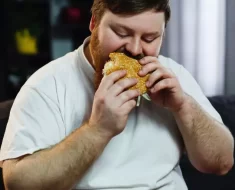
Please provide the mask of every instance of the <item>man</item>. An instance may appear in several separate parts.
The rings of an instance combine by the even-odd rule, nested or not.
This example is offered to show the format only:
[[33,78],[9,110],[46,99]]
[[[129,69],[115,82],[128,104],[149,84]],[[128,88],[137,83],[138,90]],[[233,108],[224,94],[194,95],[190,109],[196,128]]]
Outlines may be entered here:
[[[35,73],[22,88],[14,103],[2,146],[0,157],[3,162],[3,173],[6,189],[12,190],[45,189],[65,190],[70,189],[133,189],[137,190],[154,189],[168,190],[172,189],[183,190],[187,189],[179,168],[179,161],[182,151],[186,151],[192,164],[201,172],[217,174],[221,175],[227,173],[233,165],[233,139],[230,133],[223,124],[220,117],[203,94],[195,81],[185,69],[170,59],[159,55],[166,24],[170,16],[169,0],[95,0],[92,9],[92,18],[90,24],[91,35],[78,50],[50,63]],[[140,76],[150,75],[147,85],[152,102],[143,100],[140,107],[136,108],[136,99],[139,95],[138,90],[126,90],[137,83],[136,79],[118,80],[125,76],[125,71],[117,71],[107,76],[102,77],[102,70],[109,54],[116,51],[123,52],[134,57],[143,57],[138,61],[144,66],[140,72]]]

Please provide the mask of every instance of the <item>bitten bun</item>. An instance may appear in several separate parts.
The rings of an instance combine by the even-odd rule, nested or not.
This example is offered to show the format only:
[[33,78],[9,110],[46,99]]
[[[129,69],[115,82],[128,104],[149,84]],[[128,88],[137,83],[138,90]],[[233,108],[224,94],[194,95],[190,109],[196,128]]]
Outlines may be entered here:
[[144,77],[140,77],[138,74],[142,67],[140,63],[135,59],[131,58],[127,56],[123,53],[110,53],[109,58],[110,56],[110,61],[107,62],[104,67],[103,72],[104,75],[108,75],[115,71],[120,70],[126,70],[127,72],[126,76],[122,79],[129,78],[136,78],[138,81],[138,83],[134,86],[129,89],[139,89],[142,95],[143,94],[147,92],[146,81],[148,80],[149,76],[150,75],[148,75]]

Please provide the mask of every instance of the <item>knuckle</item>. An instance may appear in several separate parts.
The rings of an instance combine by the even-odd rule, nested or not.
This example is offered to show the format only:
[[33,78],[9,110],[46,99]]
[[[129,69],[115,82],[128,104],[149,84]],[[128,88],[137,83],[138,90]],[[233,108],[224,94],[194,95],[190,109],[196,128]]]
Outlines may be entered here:
[[125,86],[125,80],[122,80],[117,83],[117,84],[119,88],[123,89]]
[[152,84],[154,83],[154,77],[152,75],[149,77],[149,81],[151,85]]
[[135,107],[137,102],[134,100],[132,102],[132,107]]
[[157,85],[161,88],[162,88],[166,86],[167,84],[166,85],[166,80],[165,80],[161,82]]
[[159,73],[164,73],[165,71],[163,67],[160,67],[157,69]]
[[105,102],[106,102],[104,97],[101,97],[98,99],[101,104],[105,104]]
[[118,79],[119,78],[121,78],[125,75],[126,71],[124,70],[119,70],[117,71],[116,71]]
[[108,82],[109,81],[113,82],[115,79],[115,73],[112,73],[104,77],[104,81]]
[[116,72],[112,72],[110,75],[109,74],[107,78],[110,80],[114,81],[115,80],[121,77],[121,72],[119,71],[114,71]]
[[152,66],[152,64],[149,64],[147,65],[143,68],[145,72],[151,70]]
[[167,79],[167,84],[170,85],[171,85],[173,81],[171,80],[173,79]]
[[134,93],[132,90],[128,90],[130,91],[127,91],[126,96],[128,99],[132,98]]
[[136,79],[132,79],[128,78],[129,79],[120,80],[118,83],[119,86],[123,89],[131,85],[135,80]]
[[133,97],[136,93],[134,90],[130,90],[128,91],[127,92],[127,97],[129,98]]
[[161,82],[162,83],[158,83],[154,85],[153,89],[156,91],[162,88],[163,88],[163,83]]
[[159,64],[159,62],[156,56],[155,58],[154,56],[153,61],[155,65]]
[[141,62],[146,62],[146,59],[148,58],[145,57],[141,59]]
[[166,79],[163,84],[163,86],[171,86],[172,81],[170,80],[172,79]]
[[132,108],[136,106],[136,103],[133,99],[132,102],[131,100],[129,104],[130,108]]
[[125,101],[130,99],[131,97],[131,92],[130,91],[132,90],[129,90],[127,91],[123,93],[122,93],[121,97],[122,101]]
[[125,93],[123,93],[122,100],[126,100],[125,101],[129,99],[130,99],[130,95],[128,91]]
[[180,85],[180,83],[177,77],[175,77],[172,79],[175,84]]
[[151,73],[153,73],[157,71],[157,67],[156,64],[153,64],[149,66],[148,71]]
[[129,90],[127,95],[129,99],[136,97],[139,95],[139,91],[137,90]]
[[151,62],[151,66],[155,68],[158,66],[157,62],[153,62],[152,64]]
[[117,119],[118,118],[123,116],[123,112],[120,110],[118,110],[115,115],[116,115]]
[[105,97],[98,93],[94,95],[96,96],[95,97],[96,101],[97,101],[102,104],[104,104],[106,100],[105,101]]
[[111,74],[107,76],[107,80],[112,80],[113,81],[115,79],[116,73],[115,72],[111,73]]
[[122,75],[121,71],[117,71],[116,73],[116,77],[119,78],[123,77],[122,76]]
[[154,90],[158,90],[164,88],[165,84],[162,82],[163,83],[158,83],[154,88]]

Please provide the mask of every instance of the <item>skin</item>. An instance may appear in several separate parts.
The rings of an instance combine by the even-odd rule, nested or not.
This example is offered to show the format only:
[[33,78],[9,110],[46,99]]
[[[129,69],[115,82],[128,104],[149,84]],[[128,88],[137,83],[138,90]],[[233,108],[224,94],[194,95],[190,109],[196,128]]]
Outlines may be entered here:
[[[27,190],[32,189],[36,190],[41,189],[45,190],[50,189],[66,190],[71,188],[81,179],[92,164],[100,155],[106,146],[112,138],[122,132],[125,127],[130,111],[135,108],[136,103],[135,99],[139,94],[138,90],[125,90],[129,87],[133,86],[138,82],[134,79],[118,80],[125,75],[125,71],[118,71],[102,78],[101,72],[110,52],[118,51],[127,52],[133,56],[146,55],[140,62],[143,66],[143,72],[138,74],[143,76],[151,72],[148,86],[154,103],[166,107],[172,111],[175,117],[184,140],[185,146],[191,161],[197,169],[204,172],[222,174],[226,173],[233,166],[233,138],[226,128],[220,123],[216,121],[203,111],[201,107],[189,96],[183,92],[178,81],[173,73],[163,67],[157,59],[162,42],[165,26],[163,13],[157,13],[153,11],[149,11],[133,16],[118,16],[106,11],[100,23],[96,23],[94,17],[91,19],[90,28],[92,34],[90,43],[85,49],[85,54],[87,58],[96,71],[96,91],[90,119],[85,124],[81,126],[65,139],[53,147],[48,149],[39,151],[31,155],[26,155],[19,158],[8,160],[3,163],[3,175],[6,189],[11,190],[15,190],[22,189]],[[123,29],[120,24],[132,29],[132,31]],[[156,33],[150,36],[149,33]]]

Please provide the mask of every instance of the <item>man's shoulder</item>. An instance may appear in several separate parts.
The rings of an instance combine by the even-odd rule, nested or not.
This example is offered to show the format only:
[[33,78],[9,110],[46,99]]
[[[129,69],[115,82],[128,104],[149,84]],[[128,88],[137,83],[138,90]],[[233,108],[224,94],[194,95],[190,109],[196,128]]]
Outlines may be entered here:
[[164,66],[169,69],[177,76],[181,83],[189,80],[190,81],[195,80],[191,73],[182,65],[178,63],[172,59],[171,58],[160,55],[159,58],[159,62]]
[[178,63],[172,59],[168,57],[162,56],[164,55],[159,55],[158,59],[161,64],[165,67],[172,70],[174,72],[178,73],[180,70],[182,66]]
[[25,85],[34,87],[35,88],[39,88],[42,86],[48,86],[48,87],[52,85],[52,83],[59,82],[65,82],[68,78],[68,76],[72,73],[70,72],[75,72],[73,67],[76,62],[76,56],[75,52],[71,52],[67,54],[50,62],[42,67],[43,68],[38,69],[35,73],[31,75],[25,84]]

